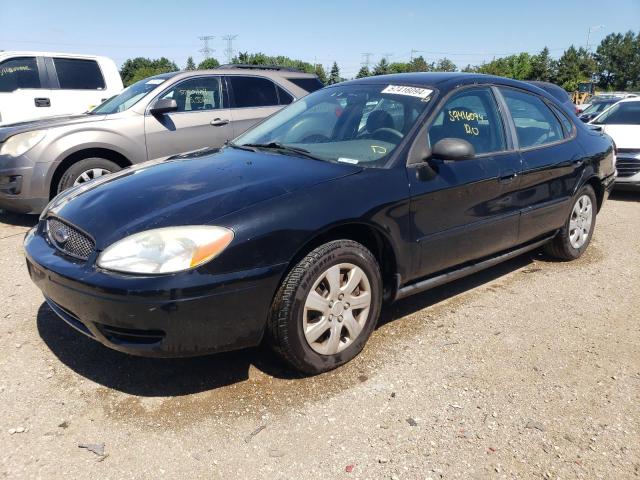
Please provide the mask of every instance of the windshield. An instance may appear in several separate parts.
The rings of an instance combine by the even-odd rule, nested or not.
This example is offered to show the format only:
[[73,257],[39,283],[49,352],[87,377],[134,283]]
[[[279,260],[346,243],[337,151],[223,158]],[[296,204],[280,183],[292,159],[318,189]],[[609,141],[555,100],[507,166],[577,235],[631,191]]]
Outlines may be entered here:
[[586,109],[581,113],[585,114],[595,114],[600,112],[607,108],[609,106],[615,103],[620,100],[612,100],[610,101],[602,101],[595,103],[592,104]]
[[130,108],[151,91],[166,81],[170,77],[164,76],[158,76],[154,77],[150,77],[135,83],[123,90],[120,94],[110,98],[89,112],[93,114],[111,114],[124,111]]
[[593,122],[596,124],[608,124],[631,125],[640,125],[640,101],[633,101],[631,102],[619,102],[603,113]]
[[432,94],[433,89],[383,84],[356,84],[326,88],[313,93],[297,101],[239,137],[232,145],[272,148],[304,151],[308,156],[326,161],[356,164],[368,167],[386,167],[392,154],[427,106]]

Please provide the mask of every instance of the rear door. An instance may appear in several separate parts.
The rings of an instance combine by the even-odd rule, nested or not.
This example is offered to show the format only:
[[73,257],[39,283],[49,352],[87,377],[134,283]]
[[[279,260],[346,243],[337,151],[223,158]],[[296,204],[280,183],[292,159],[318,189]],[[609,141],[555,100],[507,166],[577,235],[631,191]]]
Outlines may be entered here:
[[50,92],[43,58],[34,56],[21,56],[0,60],[0,125],[49,116],[53,115],[50,100]]
[[573,192],[581,175],[584,154],[575,140],[575,127],[562,113],[541,97],[525,91],[509,87],[500,87],[499,91],[504,99],[512,119],[523,164],[520,189],[517,198],[518,205],[522,210],[518,239],[519,244],[528,241],[561,227],[567,218],[569,206]]
[[50,93],[51,109],[55,115],[81,114],[93,108],[103,102],[109,96],[106,90],[106,83],[98,62],[93,59],[86,59],[62,57],[46,57],[45,61],[52,88]]
[[293,95],[280,86],[276,84],[270,79],[253,75],[229,75],[227,79],[232,105],[232,114],[234,136],[238,136],[256,123],[281,109],[285,105],[290,104],[294,99]]
[[510,248],[517,242],[519,211],[514,201],[520,183],[521,159],[514,149],[491,87],[462,88],[446,100],[428,130],[427,138],[418,138],[430,147],[443,138],[461,138],[471,143],[477,152],[474,159],[458,161],[429,160],[430,165],[435,175],[425,175],[425,165],[413,165],[408,168],[412,204],[411,208],[417,244],[416,277],[421,277]]
[[177,111],[161,115],[145,114],[145,132],[148,158],[152,159],[195,150],[206,147],[220,147],[228,140],[233,139],[233,130],[230,120],[231,116],[224,82],[222,76],[212,75],[204,75],[183,80],[171,86],[158,97],[164,99],[175,99],[178,106]]

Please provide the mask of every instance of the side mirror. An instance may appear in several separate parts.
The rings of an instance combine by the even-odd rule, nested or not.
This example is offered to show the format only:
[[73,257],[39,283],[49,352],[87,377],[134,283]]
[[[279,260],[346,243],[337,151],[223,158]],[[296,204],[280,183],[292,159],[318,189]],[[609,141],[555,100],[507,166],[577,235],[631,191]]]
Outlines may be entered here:
[[457,138],[445,138],[440,140],[432,147],[431,154],[432,158],[444,160],[451,160],[456,161],[473,159],[475,156],[475,150],[472,144],[465,140]]
[[160,99],[155,102],[149,110],[152,115],[160,115],[171,112],[175,111],[179,108],[175,99],[170,99],[166,98],[164,99]]

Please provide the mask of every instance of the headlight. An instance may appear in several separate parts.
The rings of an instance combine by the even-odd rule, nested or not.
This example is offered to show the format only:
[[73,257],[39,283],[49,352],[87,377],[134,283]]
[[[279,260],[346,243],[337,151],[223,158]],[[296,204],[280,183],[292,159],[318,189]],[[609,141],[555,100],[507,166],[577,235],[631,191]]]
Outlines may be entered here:
[[160,274],[177,272],[196,267],[212,259],[221,253],[229,244],[233,240],[234,234],[230,229],[214,226],[182,226],[156,229],[135,234],[118,241],[104,250],[99,256],[97,263],[99,267],[109,270],[137,274]]
[[46,133],[43,131],[32,131],[28,132],[17,134],[10,137],[0,146],[0,155],[6,155],[16,157],[25,153],[35,146],[44,138]]

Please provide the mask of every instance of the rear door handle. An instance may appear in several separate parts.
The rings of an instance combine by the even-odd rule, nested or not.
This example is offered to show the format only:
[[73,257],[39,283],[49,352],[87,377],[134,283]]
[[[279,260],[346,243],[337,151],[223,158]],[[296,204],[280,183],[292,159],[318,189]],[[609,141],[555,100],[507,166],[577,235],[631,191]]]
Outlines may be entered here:
[[502,183],[508,183],[514,180],[517,176],[517,172],[514,170],[508,170],[504,172],[503,171],[499,178],[499,182]]
[[220,126],[227,125],[229,122],[229,120],[227,119],[216,118],[210,122],[210,125],[215,126]]
[[40,97],[38,98],[34,98],[34,102],[36,107],[50,107],[51,103],[49,98]]

